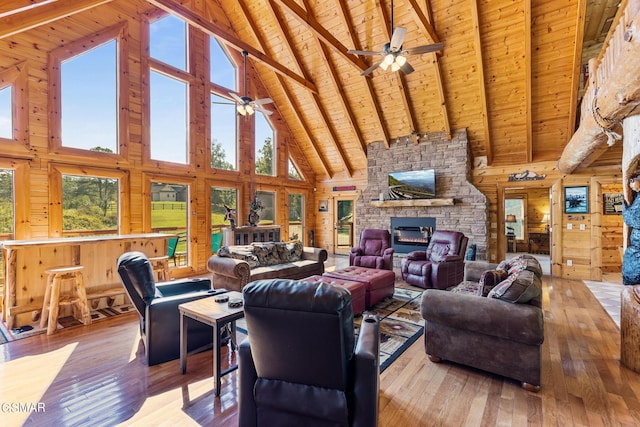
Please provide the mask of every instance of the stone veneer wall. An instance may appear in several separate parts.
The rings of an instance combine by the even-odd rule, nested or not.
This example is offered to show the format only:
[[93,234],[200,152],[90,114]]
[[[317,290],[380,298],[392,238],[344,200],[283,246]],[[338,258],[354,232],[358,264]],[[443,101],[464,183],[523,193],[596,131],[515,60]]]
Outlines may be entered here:
[[[390,217],[436,217],[436,230],[449,230],[460,231],[469,237],[469,245],[477,244],[476,259],[483,260],[487,259],[488,229],[488,206],[486,198],[469,180],[471,168],[471,161],[466,130],[454,131],[452,139],[448,141],[444,133],[429,134],[420,138],[419,144],[415,144],[410,136],[391,142],[389,150],[379,141],[368,146],[368,185],[356,202],[356,237],[363,229],[370,228],[390,229]],[[380,208],[371,206],[370,201],[378,199],[381,192],[387,195],[388,185],[388,172],[428,169],[435,168],[436,180],[436,198],[454,198],[454,206],[402,207],[384,207]]]

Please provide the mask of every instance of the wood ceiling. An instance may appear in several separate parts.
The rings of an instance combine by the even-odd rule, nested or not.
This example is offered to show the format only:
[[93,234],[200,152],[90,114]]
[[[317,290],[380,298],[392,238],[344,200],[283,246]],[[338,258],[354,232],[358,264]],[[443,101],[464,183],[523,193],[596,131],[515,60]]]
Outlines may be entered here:
[[[209,32],[233,49],[249,51],[249,62],[261,81],[246,88],[253,99],[269,96],[277,113],[295,137],[298,147],[319,177],[350,177],[367,167],[366,150],[369,143],[381,141],[388,146],[398,138],[414,138],[428,132],[443,132],[449,136],[456,129],[466,128],[476,165],[502,166],[557,160],[574,132],[583,63],[598,53],[618,2],[613,0],[467,0],[394,0],[394,24],[408,28],[404,48],[443,41],[443,52],[408,57],[416,72],[408,75],[377,70],[368,77],[359,76],[376,58],[346,54],[347,49],[379,50],[389,41],[391,0],[185,0],[148,0],[149,4],[168,11]],[[0,37],[6,37],[72,13],[110,2],[106,0],[7,0],[0,7]],[[602,164],[620,163],[621,149],[616,146],[600,158]]]

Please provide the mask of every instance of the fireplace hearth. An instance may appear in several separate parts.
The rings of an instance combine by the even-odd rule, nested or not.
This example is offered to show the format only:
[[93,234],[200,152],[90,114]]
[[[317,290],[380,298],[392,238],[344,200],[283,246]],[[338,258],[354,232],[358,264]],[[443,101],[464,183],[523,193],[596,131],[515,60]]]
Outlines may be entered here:
[[429,243],[432,234],[436,226],[436,218],[424,217],[413,218],[407,217],[391,217],[392,246],[396,253],[408,253],[417,250],[425,250]]

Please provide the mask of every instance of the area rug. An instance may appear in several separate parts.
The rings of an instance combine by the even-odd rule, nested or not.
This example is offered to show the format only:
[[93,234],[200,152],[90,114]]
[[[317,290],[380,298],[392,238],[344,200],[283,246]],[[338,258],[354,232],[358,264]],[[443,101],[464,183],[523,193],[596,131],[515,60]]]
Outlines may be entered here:
[[[9,330],[4,322],[0,322],[0,344],[4,344],[13,341],[30,337],[36,335],[46,333],[47,328],[40,328],[39,321],[19,328]],[[132,304],[128,303],[121,305],[97,309],[91,311],[92,323],[118,315],[136,312]],[[68,317],[58,318],[57,330],[83,325],[81,322],[70,316]]]
[[624,285],[616,283],[591,281],[583,280],[583,282],[599,302],[603,308],[609,315],[619,328],[620,326],[620,318],[621,292],[624,288]]
[[[396,288],[393,296],[378,303],[367,312],[376,312],[380,321],[380,371],[382,372],[406,350],[412,344],[423,334],[424,322],[420,314],[420,304],[422,291],[400,288]],[[236,324],[239,331],[246,334],[246,324],[245,319],[239,319]],[[354,319],[354,328],[357,337],[363,316],[359,316]]]

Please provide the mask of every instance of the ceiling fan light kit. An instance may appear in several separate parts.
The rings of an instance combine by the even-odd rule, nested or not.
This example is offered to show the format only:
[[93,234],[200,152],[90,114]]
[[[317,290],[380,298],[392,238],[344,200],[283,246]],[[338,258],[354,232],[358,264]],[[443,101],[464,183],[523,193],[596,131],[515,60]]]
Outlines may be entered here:
[[403,27],[393,27],[393,0],[391,3],[391,24],[392,36],[390,42],[385,44],[381,52],[357,50],[348,50],[347,52],[352,54],[374,56],[382,56],[385,58],[379,63],[373,65],[361,73],[361,77],[369,74],[379,67],[386,71],[389,69],[393,72],[401,71],[405,74],[409,74],[415,70],[408,62],[406,56],[433,52],[442,50],[444,44],[440,43],[428,44],[405,50],[402,49],[407,30]]
[[254,100],[246,95],[247,82],[246,81],[246,59],[248,55],[248,51],[242,51],[244,70],[244,84],[243,82],[244,95],[241,97],[234,93],[230,92],[229,95],[236,101],[237,105],[236,109],[239,114],[243,116],[252,115],[257,111],[259,111],[267,115],[271,115],[272,112],[261,107],[261,105],[273,102],[272,98],[265,98]]

